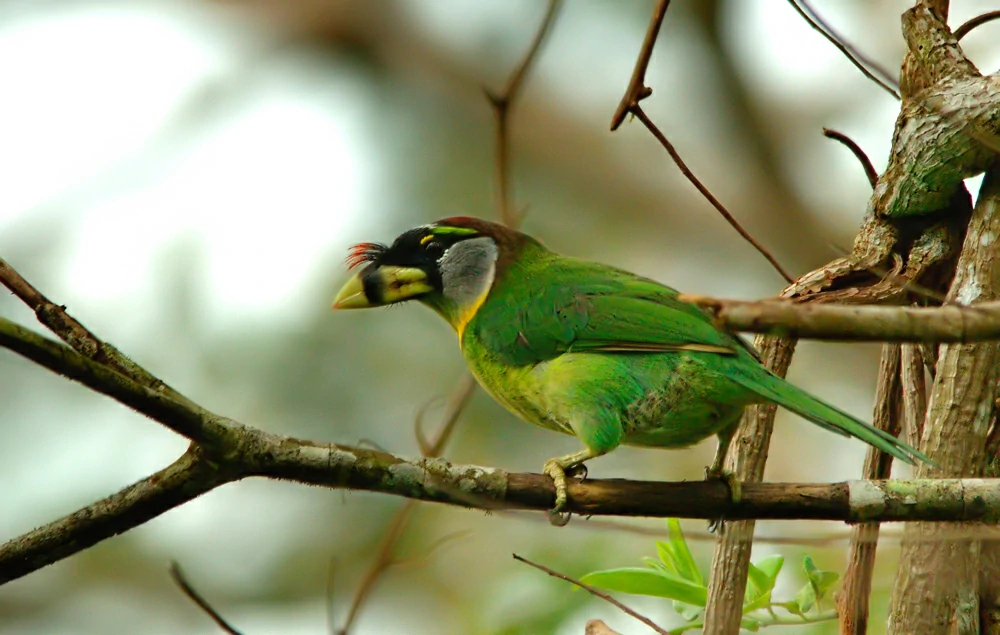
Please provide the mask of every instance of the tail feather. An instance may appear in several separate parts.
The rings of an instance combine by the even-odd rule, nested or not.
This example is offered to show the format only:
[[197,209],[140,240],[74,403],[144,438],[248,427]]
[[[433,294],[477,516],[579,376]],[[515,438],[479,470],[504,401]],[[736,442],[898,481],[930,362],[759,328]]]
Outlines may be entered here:
[[751,368],[739,363],[739,369],[730,376],[731,379],[767,400],[775,403],[797,414],[811,422],[827,430],[858,439],[912,465],[918,460],[930,464],[934,463],[926,455],[887,433],[825,402],[805,391],[771,373],[762,367]]

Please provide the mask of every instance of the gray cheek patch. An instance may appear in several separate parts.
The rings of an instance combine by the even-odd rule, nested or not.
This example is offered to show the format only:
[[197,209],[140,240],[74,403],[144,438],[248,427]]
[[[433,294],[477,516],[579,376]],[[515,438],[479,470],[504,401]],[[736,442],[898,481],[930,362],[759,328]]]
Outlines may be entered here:
[[438,263],[445,297],[459,306],[467,306],[473,303],[487,291],[493,282],[498,251],[494,241],[487,236],[459,241],[447,250]]

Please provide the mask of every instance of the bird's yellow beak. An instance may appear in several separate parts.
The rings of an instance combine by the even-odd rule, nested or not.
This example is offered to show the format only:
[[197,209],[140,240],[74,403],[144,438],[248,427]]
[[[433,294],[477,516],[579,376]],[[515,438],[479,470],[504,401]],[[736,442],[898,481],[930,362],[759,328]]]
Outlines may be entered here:
[[364,308],[386,305],[411,299],[435,290],[428,280],[425,272],[417,268],[389,266],[383,266],[372,269],[366,268],[353,277],[344,285],[335,298],[332,309],[347,309]]
[[332,306],[333,309],[341,309],[364,308],[373,306],[368,300],[364,291],[364,286],[360,273],[349,279],[347,283],[339,291]]

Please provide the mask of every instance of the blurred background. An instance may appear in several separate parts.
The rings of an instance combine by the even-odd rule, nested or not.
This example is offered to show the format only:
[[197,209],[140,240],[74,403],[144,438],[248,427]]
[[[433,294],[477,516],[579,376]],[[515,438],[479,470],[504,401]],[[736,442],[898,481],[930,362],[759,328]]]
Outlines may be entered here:
[[[51,299],[170,384],[208,408],[267,430],[320,441],[369,442],[394,453],[415,456],[414,414],[431,401],[429,427],[464,369],[452,332],[437,316],[418,306],[368,313],[332,314],[328,306],[346,275],[342,257],[354,241],[387,241],[412,226],[459,213],[495,218],[494,121],[482,88],[500,90],[530,40],[546,6],[539,0],[378,0],[122,1],[8,0],[0,8],[0,254]],[[898,104],[855,69],[782,1],[676,0],[667,16],[647,77],[655,93],[643,106],[711,190],[796,276],[847,251],[864,209],[870,186],[850,152],[819,134],[826,125],[857,139],[880,170],[885,164]],[[230,484],[122,536],[0,588],[0,633],[215,633],[219,630],[170,582],[167,564],[177,559],[195,586],[244,633],[327,633],[341,623],[400,499],[262,481]],[[511,116],[515,206],[528,211],[524,229],[562,252],[616,264],[694,293],[750,299],[777,294],[784,282],[687,183],[651,135],[636,121],[611,134],[607,126],[631,73],[653,3],[568,0]],[[407,563],[382,578],[351,633],[580,634],[587,619],[599,617],[624,634],[649,632],[614,609],[512,560],[514,552],[575,576],[600,568],[639,565],[640,556],[655,554],[652,538],[577,518],[565,529],[553,529],[538,514],[492,514],[423,504],[412,517],[400,550]],[[117,404],[0,350],[0,542],[99,499],[165,466],[185,449],[184,440]],[[477,392],[445,455],[455,461],[537,472],[546,458],[576,450],[575,440],[526,425]],[[865,448],[781,414],[765,478],[783,481],[834,481],[858,476]],[[789,378],[866,419],[870,416],[879,346],[805,344],[799,350]],[[852,43],[895,73],[904,52],[898,21],[907,1],[816,1],[816,9]],[[685,453],[624,448],[589,465],[591,476],[699,480],[715,449],[711,440]],[[847,541],[825,545],[758,543],[757,554],[783,553],[790,571],[777,596],[794,594],[802,554],[811,554],[823,568],[843,571]],[[879,633],[896,564],[896,530],[888,528],[879,552],[871,630]],[[757,536],[801,540],[848,532],[834,523],[759,522]],[[965,49],[985,73],[998,67],[997,27],[987,25],[964,40]],[[680,624],[667,601],[626,597],[628,603],[665,626]],[[702,521],[686,522],[696,558],[708,569],[712,546]],[[41,331],[26,307],[4,292],[0,314]],[[952,25],[996,6],[967,0],[952,7]],[[662,530],[663,521],[628,521],[630,526]],[[835,633],[830,624],[798,632]]]

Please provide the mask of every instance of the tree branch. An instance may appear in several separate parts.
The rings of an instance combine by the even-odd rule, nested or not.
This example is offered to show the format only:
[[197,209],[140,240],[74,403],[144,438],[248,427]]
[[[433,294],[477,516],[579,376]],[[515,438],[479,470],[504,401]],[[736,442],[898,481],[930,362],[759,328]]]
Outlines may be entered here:
[[195,449],[190,449],[168,467],[104,499],[60,519],[11,540],[0,547],[0,585],[16,579],[75,554],[104,540],[140,525],[221,485],[239,478],[237,474],[222,470],[203,459]]
[[0,257],[0,282],[34,311],[39,321],[73,349],[96,362],[106,365],[120,373],[151,389],[168,394],[176,401],[180,401],[188,405],[195,405],[185,397],[148,372],[114,347],[99,338],[66,312],[66,307],[53,303]]
[[[841,635],[864,635],[868,632],[869,604],[876,551],[880,530],[879,523],[859,523],[853,528],[848,563],[841,588],[836,597]],[[873,415],[873,425],[893,436],[900,434],[902,413],[901,344],[883,344],[876,393],[876,403]],[[887,479],[890,475],[893,456],[869,446],[862,473],[864,479]]]
[[142,413],[177,433],[202,445],[207,451],[214,451],[227,435],[226,429],[233,423],[194,405],[174,400],[171,396],[147,387],[120,373],[81,354],[70,348],[43,337],[8,320],[0,317],[0,347],[7,348],[56,373],[78,382],[96,391],[106,395]]
[[790,336],[807,339],[846,341],[935,342],[968,342],[1000,339],[1000,302],[986,302],[972,306],[951,305],[930,308],[866,305],[850,305],[799,303],[790,300],[772,299],[756,301],[722,300],[681,293],[679,299],[702,307],[712,312],[719,324],[732,330]]
[[645,85],[645,76],[658,35],[671,0],[659,0],[650,20],[649,25],[628,85],[624,94],[612,117],[610,128],[612,132],[618,129],[630,112],[644,99],[652,95],[652,89]]
[[[441,459],[406,460],[382,451],[330,444],[319,444],[272,434],[211,414],[219,451],[204,459],[194,447],[170,467],[98,503],[0,546],[0,582],[17,578],[138,525],[217,486],[252,475],[335,488],[359,489],[480,509],[521,509],[547,512],[555,502],[552,480],[540,474],[510,474],[498,469],[452,464]],[[728,488],[720,482],[667,483],[590,480],[570,484],[571,511],[577,514],[701,518],[804,518],[855,521],[874,520],[995,520],[1000,518],[1000,481],[851,482],[831,485],[746,483],[740,504],[731,504]],[[22,329],[8,329],[0,319],[0,343],[45,363],[68,364],[79,381],[158,420],[202,422],[202,416],[70,350]],[[60,355],[46,355],[53,346]]]

